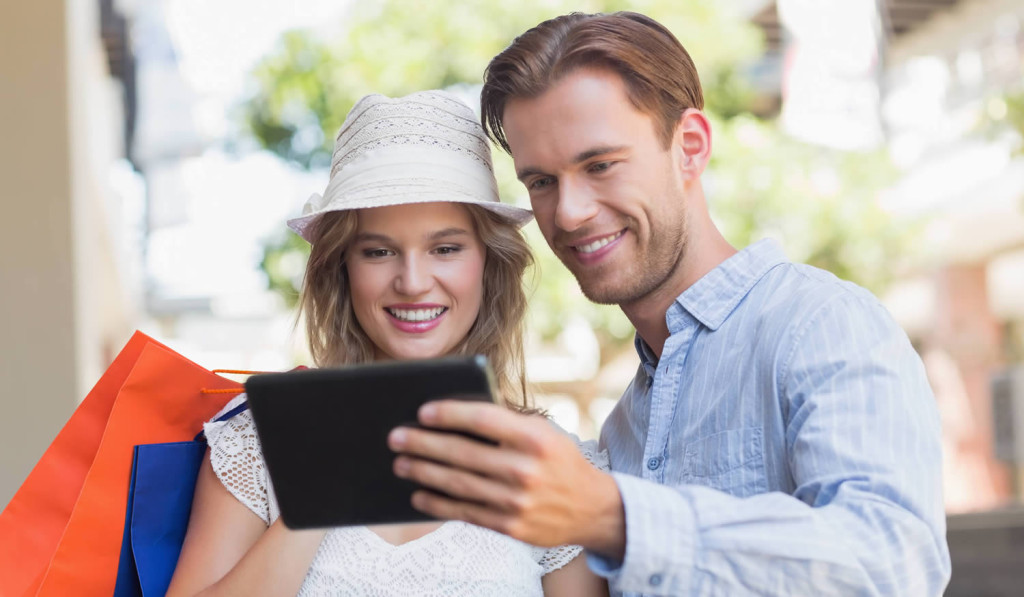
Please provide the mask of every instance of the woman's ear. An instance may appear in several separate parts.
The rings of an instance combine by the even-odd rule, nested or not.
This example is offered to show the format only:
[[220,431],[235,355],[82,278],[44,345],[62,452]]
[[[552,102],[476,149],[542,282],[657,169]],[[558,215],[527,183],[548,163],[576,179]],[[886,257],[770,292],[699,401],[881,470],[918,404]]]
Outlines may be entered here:
[[699,178],[709,162],[711,153],[711,129],[709,121],[702,111],[694,108],[685,110],[678,122],[673,139],[673,146],[678,149],[679,168],[684,179],[690,180]]

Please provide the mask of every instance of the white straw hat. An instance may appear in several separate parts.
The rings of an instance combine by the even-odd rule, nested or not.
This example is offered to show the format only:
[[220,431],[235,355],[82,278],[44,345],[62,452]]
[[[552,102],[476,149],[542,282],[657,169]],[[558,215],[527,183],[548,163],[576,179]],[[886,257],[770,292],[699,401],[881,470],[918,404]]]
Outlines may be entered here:
[[400,98],[390,98],[377,94],[365,96],[352,108],[337,135],[331,166],[330,180],[323,195],[313,194],[305,204],[301,216],[288,221],[288,226],[309,242],[312,225],[319,216],[329,212],[403,204],[434,202],[456,202],[478,205],[501,215],[521,226],[532,218],[532,211],[500,202],[494,177],[489,143],[472,110],[456,97],[446,92],[434,90],[414,93]]

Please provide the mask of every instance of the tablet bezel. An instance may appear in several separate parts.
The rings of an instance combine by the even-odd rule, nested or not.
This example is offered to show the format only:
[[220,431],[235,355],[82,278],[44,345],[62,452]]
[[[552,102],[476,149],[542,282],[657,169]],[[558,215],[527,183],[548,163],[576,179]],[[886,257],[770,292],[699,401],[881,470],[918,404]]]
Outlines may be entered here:
[[297,529],[418,522],[436,519],[411,508],[410,495],[420,486],[394,476],[392,467],[395,454],[387,447],[386,438],[392,429],[401,425],[416,425],[416,414],[421,405],[432,400],[448,398],[494,402],[493,377],[484,356],[397,361],[253,376],[244,384],[267,470],[284,522],[289,528]]

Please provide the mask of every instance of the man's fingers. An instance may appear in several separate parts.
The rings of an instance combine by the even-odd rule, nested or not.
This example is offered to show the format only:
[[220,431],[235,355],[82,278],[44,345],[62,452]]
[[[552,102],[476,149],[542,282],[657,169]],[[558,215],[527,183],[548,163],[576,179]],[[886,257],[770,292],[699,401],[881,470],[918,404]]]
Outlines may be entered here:
[[467,502],[453,500],[432,492],[420,490],[414,493],[412,497],[412,504],[416,509],[440,519],[449,520],[460,520],[474,524],[517,538],[514,533],[516,529],[510,517],[499,512],[480,505]]
[[504,510],[513,505],[510,498],[510,492],[506,486],[493,480],[472,473],[423,460],[400,456],[395,460],[394,471],[397,476],[413,481],[458,499],[490,505]]
[[536,445],[538,424],[545,424],[541,418],[514,412],[503,406],[479,402],[452,400],[442,400],[428,403],[421,407],[418,414],[420,423],[428,427],[467,432],[519,449],[529,450]]
[[515,452],[506,450],[453,434],[405,427],[393,430],[388,439],[389,447],[394,451],[432,461],[488,477],[511,483],[519,482],[523,475],[523,470],[529,466],[528,460]]

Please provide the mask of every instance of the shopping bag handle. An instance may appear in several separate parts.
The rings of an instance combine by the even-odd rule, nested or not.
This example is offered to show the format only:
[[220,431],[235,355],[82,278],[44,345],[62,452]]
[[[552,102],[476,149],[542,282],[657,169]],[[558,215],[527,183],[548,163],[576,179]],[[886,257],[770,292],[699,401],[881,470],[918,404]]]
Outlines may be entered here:
[[247,400],[236,406],[215,420],[217,422],[221,422],[226,421],[243,412],[249,408]]
[[[216,419],[215,422],[224,422],[243,412],[248,409],[248,402],[244,401]],[[261,371],[235,370],[229,369],[214,369],[211,373],[222,373],[252,375],[266,373]],[[203,388],[200,392],[205,394],[224,393],[237,393],[245,388],[224,390]],[[204,440],[204,431],[201,431],[195,436],[194,441],[199,441]],[[293,370],[304,370],[308,368],[304,366],[298,366]]]
[[[233,369],[213,369],[211,372],[215,374],[224,373],[246,375],[253,375],[266,373],[268,372],[262,371],[239,370]],[[219,389],[200,388],[200,393],[205,394],[217,394],[238,393],[243,390],[242,386],[237,388]]]
[[[222,415],[216,418],[214,422],[224,422],[245,411],[249,408],[247,400],[242,402]],[[201,430],[193,439],[193,441],[205,441],[205,431]]]

